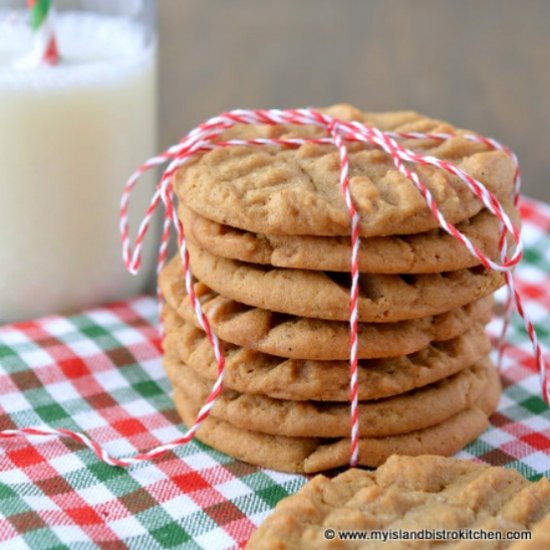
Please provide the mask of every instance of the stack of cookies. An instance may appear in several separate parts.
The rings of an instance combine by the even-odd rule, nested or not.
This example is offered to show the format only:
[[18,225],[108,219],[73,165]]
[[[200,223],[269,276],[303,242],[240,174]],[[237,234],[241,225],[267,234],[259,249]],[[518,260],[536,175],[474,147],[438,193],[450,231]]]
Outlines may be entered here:
[[[285,471],[313,473],[347,464],[350,456],[349,356],[350,222],[339,184],[339,158],[334,146],[308,143],[297,147],[226,147],[212,150],[180,169],[174,183],[188,242],[196,293],[226,355],[224,390],[196,436],[204,443],[250,463]],[[491,317],[492,293],[504,283],[501,275],[487,270],[459,243],[441,230],[413,184],[396,170],[389,156],[375,148],[350,142],[350,186],[361,220],[359,323],[359,369],[360,465],[378,466],[391,454],[453,454],[484,431],[501,395],[498,376],[488,356],[491,344],[483,329]],[[216,377],[217,362],[186,295],[181,262],[177,255],[162,271],[159,283],[165,299],[165,369],[174,387],[175,404],[186,425],[192,424]],[[453,126],[410,112],[369,114],[341,104],[325,111],[338,119],[362,121],[386,131],[455,134],[445,141],[421,139],[403,141],[406,147],[449,160],[485,184],[512,214],[510,203],[515,168],[507,155],[466,139]],[[414,167],[445,215],[490,258],[498,258],[498,222],[459,180],[436,167]],[[323,137],[323,128],[273,125],[269,126],[235,126],[221,139]]]

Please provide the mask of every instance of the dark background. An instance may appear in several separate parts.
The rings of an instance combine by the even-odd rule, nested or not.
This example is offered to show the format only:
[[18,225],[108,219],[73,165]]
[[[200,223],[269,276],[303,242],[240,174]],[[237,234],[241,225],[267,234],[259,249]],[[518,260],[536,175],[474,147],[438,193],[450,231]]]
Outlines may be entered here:
[[202,120],[231,108],[320,106],[347,101],[366,111],[413,109],[496,138],[510,146],[519,154],[526,193],[550,202],[548,144],[550,133],[550,0],[158,0],[160,37],[160,146],[168,146]]

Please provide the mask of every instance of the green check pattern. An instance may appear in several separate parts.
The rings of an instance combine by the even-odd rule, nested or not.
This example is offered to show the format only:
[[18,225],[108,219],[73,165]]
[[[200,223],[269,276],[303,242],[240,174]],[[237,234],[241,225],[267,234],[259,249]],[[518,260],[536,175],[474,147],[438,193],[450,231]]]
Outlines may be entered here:
[[[218,549],[243,546],[257,525],[270,513],[278,501],[299,489],[308,478],[252,467],[194,441],[157,459],[124,469],[103,464],[92,451],[69,439],[50,437],[0,439],[0,546],[11,549],[110,548],[153,549],[178,548]],[[84,432],[116,456],[127,456],[182,436],[185,430],[173,408],[171,390],[162,370],[155,299],[142,296],[130,301],[88,311],[73,317],[50,317],[0,328],[0,430],[32,426],[47,426]],[[514,317],[502,372],[505,391],[490,428],[458,455],[464,457],[514,468],[531,479],[550,474],[550,413],[540,396],[540,387],[527,337],[519,318]],[[522,205],[524,240],[527,248],[525,259],[516,275],[517,285],[525,300],[526,309],[535,323],[546,353],[550,342],[550,207],[526,199]],[[498,333],[499,321],[488,326],[492,336]]]

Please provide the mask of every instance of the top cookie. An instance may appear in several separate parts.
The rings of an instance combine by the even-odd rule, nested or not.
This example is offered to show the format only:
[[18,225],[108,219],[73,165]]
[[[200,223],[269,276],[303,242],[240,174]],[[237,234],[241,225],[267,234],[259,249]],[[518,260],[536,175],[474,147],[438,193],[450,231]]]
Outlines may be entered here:
[[[350,223],[339,182],[339,157],[335,146],[306,144],[296,148],[272,146],[239,146],[215,149],[190,161],[179,170],[175,177],[175,191],[180,200],[199,214],[214,221],[253,232],[277,235],[303,235],[334,236],[350,234]],[[410,181],[397,170],[389,156],[373,146],[349,142],[348,146],[350,165],[350,186],[355,204],[361,216],[361,235],[366,236],[380,236],[427,231],[436,228],[438,224],[419,192]],[[502,200],[509,198],[513,186],[514,164],[506,154],[463,138],[466,132],[441,121],[431,119],[413,112],[363,113],[348,105],[336,105],[323,111],[343,121],[361,121],[385,131],[435,133],[452,133],[456,136],[445,141],[425,140],[403,140],[405,147],[451,161],[484,184]],[[457,224],[481,211],[482,205],[460,180],[435,167],[415,166],[416,171],[433,196],[447,220]],[[325,137],[325,129],[310,126],[272,125],[237,125],[223,134],[220,139]]]

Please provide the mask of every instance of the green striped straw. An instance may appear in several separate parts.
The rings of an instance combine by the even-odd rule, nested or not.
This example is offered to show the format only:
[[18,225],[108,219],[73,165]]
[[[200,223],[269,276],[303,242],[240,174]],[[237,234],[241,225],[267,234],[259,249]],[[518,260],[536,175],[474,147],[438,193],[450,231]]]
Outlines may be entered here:
[[59,61],[59,55],[53,21],[53,0],[27,0],[27,5],[29,9],[30,19],[30,24],[33,32],[34,50],[33,58],[36,59],[38,64],[56,65]]

